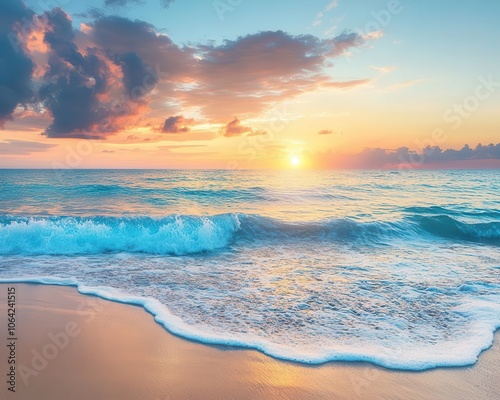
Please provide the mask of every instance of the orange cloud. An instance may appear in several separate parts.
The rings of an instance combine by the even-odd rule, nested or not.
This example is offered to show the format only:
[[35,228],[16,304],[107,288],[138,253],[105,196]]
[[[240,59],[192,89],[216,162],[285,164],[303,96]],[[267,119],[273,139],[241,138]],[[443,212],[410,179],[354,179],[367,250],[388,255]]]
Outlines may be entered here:
[[[43,109],[53,120],[44,133],[48,137],[70,138],[79,137],[105,139],[126,128],[158,124],[158,118],[166,103],[174,104],[171,110],[181,107],[195,108],[208,123],[217,124],[227,121],[227,115],[255,116],[276,103],[323,88],[346,89],[369,83],[366,78],[342,82],[334,81],[327,71],[331,66],[331,60],[362,44],[364,39],[357,33],[344,33],[330,39],[320,39],[311,35],[291,35],[281,31],[268,31],[224,41],[222,45],[210,44],[194,44],[189,47],[176,45],[167,35],[159,33],[150,23],[121,17],[96,14],[91,23],[81,23],[76,29],[70,16],[59,7],[35,17],[34,24],[26,41],[29,62],[36,60],[37,68],[29,73],[28,81],[34,78],[38,91],[32,100],[27,92],[18,99],[31,100],[33,109]],[[177,116],[163,122],[162,130],[166,133],[188,132],[192,123]],[[237,118],[225,128],[224,136],[250,135],[259,136],[266,132],[242,126]],[[5,120],[11,118],[16,106],[22,102],[15,100],[6,112]],[[155,108],[151,110],[152,101]]]

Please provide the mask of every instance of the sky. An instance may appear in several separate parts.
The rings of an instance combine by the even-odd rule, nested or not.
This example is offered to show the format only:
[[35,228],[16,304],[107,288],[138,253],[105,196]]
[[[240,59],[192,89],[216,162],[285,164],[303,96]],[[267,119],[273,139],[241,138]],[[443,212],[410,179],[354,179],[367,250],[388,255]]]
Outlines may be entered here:
[[500,24],[500,2],[492,1],[332,0],[92,0],[80,2],[69,0],[1,0],[0,5],[0,168],[395,168],[500,168],[500,130],[498,112],[500,105]]

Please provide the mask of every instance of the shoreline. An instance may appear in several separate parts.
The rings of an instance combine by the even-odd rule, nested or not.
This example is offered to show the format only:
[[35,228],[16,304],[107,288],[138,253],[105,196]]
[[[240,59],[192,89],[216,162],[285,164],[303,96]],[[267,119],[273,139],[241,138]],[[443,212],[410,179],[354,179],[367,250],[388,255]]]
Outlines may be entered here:
[[[18,343],[17,365],[27,367],[22,371],[17,371],[17,393],[24,399],[86,399],[90,398],[151,399],[182,399],[186,398],[229,399],[283,398],[318,399],[392,398],[403,399],[494,399],[500,392],[500,383],[493,378],[500,367],[500,336],[497,329],[493,346],[481,354],[474,366],[437,368],[419,372],[387,369],[367,362],[336,361],[317,365],[310,365],[273,358],[253,349],[200,343],[171,333],[146,310],[141,305],[105,300],[96,295],[81,294],[76,287],[29,283],[0,283],[0,296],[6,298],[8,285],[16,287]],[[7,329],[7,303],[1,302],[0,307],[0,329]],[[7,374],[7,355],[3,345],[0,357],[0,374]],[[45,359],[47,365],[43,362],[32,364],[37,353]],[[0,391],[7,391],[5,383],[0,386]]]
[[160,326],[168,333],[178,338],[202,345],[241,350],[256,351],[275,360],[307,366],[321,366],[333,363],[363,363],[391,371],[412,372],[421,372],[442,369],[467,368],[476,365],[481,355],[493,346],[497,336],[500,335],[500,326],[492,332],[492,339],[490,344],[483,346],[475,357],[475,361],[457,365],[444,363],[430,366],[408,367],[389,366],[390,362],[377,362],[374,357],[365,354],[359,355],[343,355],[337,359],[329,359],[318,361],[309,361],[291,357],[281,356],[265,349],[266,345],[261,343],[253,344],[242,343],[237,339],[222,339],[214,335],[203,332],[197,332],[195,328],[185,323],[183,319],[171,313],[169,309],[156,299],[129,295],[120,291],[113,293],[114,289],[105,287],[104,290],[94,287],[89,287],[75,280],[55,277],[29,277],[25,278],[0,279],[0,285],[7,284],[23,284],[73,288],[79,294],[83,296],[90,296],[122,305],[138,307],[153,317],[154,322]]

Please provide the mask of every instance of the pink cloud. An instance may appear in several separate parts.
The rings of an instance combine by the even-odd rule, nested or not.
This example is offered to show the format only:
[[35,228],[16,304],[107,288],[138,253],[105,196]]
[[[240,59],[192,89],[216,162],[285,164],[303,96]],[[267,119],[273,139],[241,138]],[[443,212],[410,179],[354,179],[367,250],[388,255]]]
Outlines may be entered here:
[[164,133],[185,133],[190,131],[190,127],[188,125],[194,122],[192,119],[186,119],[181,115],[177,116],[172,116],[166,119],[161,130]]
[[196,55],[200,59],[196,64],[192,78],[196,85],[194,89],[179,92],[180,98],[187,104],[200,106],[204,114],[209,118],[219,121],[224,120],[228,114],[247,115],[255,115],[272,104],[324,87],[341,87],[345,88],[366,82],[366,80],[359,80],[345,83],[334,82],[325,72],[330,60],[342,54],[348,49],[362,44],[362,39],[356,34],[342,34],[332,39],[322,40],[310,35],[293,36],[281,31],[274,32],[270,31],[242,37],[232,41],[226,40],[223,45],[201,45],[197,47]]
[[[150,123],[157,126],[160,112],[175,112],[181,107],[195,107],[207,122],[220,123],[227,121],[228,115],[255,116],[269,107],[285,100],[323,88],[349,89],[370,82],[364,78],[343,82],[335,81],[330,75],[331,61],[351,48],[363,45],[363,38],[355,33],[345,33],[330,39],[320,39],[311,35],[291,35],[281,31],[268,31],[244,36],[218,44],[194,44],[190,46],[180,46],[146,22],[96,13],[90,15],[91,20],[74,27],[71,16],[58,7],[41,15],[35,16],[32,30],[23,39],[28,59],[23,61],[27,65],[43,65],[27,72],[27,82],[32,79],[37,92],[32,98],[28,90],[4,112],[3,121],[10,120],[18,104],[24,101],[27,108],[44,111],[52,119],[44,133],[48,137],[80,137],[105,139],[120,131]],[[189,131],[189,121],[177,116],[163,122],[162,130],[168,133],[180,133]],[[246,134],[261,135],[266,133],[242,126],[237,124],[226,129],[225,136]]]
[[267,131],[263,130],[254,130],[253,128],[242,125],[240,120],[235,117],[235,119],[228,123],[222,130],[222,134],[227,137],[241,136],[245,134],[245,136],[249,137],[256,136],[262,136],[267,134]]

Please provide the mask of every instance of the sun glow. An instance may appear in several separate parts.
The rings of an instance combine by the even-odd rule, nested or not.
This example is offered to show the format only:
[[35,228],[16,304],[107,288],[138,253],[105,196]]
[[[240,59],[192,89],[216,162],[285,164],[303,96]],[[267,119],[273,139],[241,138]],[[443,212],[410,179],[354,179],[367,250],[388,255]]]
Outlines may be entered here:
[[293,156],[292,158],[291,156],[290,162],[293,167],[298,167],[300,165],[301,161],[299,157],[297,156]]

